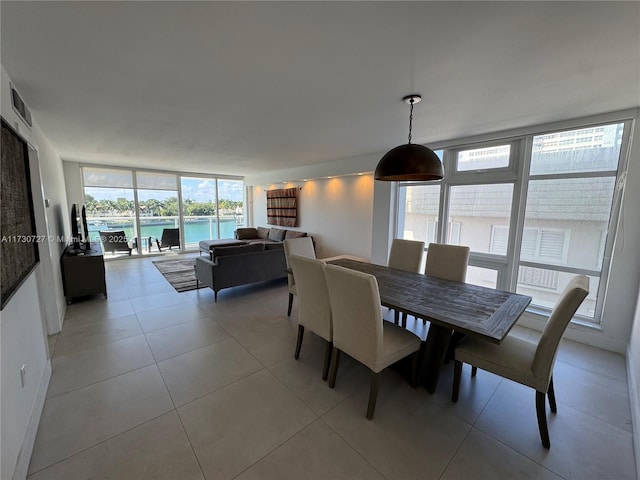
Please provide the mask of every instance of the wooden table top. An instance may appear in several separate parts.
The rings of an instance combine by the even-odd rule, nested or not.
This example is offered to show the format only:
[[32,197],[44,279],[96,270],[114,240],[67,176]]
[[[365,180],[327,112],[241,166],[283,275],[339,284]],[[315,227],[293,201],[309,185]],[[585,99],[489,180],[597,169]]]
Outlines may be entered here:
[[418,318],[422,318],[459,332],[480,336],[493,343],[499,343],[504,339],[531,301],[531,297],[514,293],[458,282],[449,281],[426,275],[399,270],[383,266],[346,259],[335,259],[328,263],[374,275],[378,283],[382,305],[405,312]]

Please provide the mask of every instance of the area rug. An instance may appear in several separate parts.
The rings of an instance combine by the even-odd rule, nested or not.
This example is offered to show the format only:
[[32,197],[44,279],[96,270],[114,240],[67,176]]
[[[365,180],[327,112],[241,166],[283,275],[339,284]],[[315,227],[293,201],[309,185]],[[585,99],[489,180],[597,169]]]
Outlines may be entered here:
[[190,259],[174,260],[157,260],[152,262],[171,285],[179,292],[184,292],[207,286],[201,283],[197,287],[194,269],[195,258]]

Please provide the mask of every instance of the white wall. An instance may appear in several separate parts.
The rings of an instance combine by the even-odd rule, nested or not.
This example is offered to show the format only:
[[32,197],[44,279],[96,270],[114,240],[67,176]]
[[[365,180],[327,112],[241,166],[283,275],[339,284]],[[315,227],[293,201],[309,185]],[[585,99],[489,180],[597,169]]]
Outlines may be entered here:
[[278,185],[253,187],[253,216],[255,226],[267,226],[266,209],[266,189],[299,187],[298,198],[298,227],[290,229],[304,231],[313,237],[318,258],[347,254],[370,258],[373,203],[373,179],[371,174],[335,177],[330,179],[324,178],[302,182],[292,182]]
[[[59,332],[66,306],[62,293],[62,284],[60,270],[60,256],[65,243],[47,242],[39,244],[40,263],[16,292],[0,314],[0,357],[1,373],[0,440],[2,447],[0,473],[1,479],[24,478],[27,469],[51,371],[46,336],[47,330]],[[30,163],[37,234],[49,237],[65,236],[69,229],[66,198],[61,161],[39,127],[35,116],[32,128],[28,129],[12,109],[10,97],[10,80],[3,67],[1,73],[1,114],[7,121],[18,129],[31,146]],[[19,369],[24,364],[26,369],[25,386],[21,387]],[[45,207],[44,198],[49,199],[49,207]]]
[[633,325],[628,346],[627,357],[628,382],[629,386],[632,421],[634,436],[634,446],[636,462],[636,470],[640,472],[640,379],[640,290],[638,294]]

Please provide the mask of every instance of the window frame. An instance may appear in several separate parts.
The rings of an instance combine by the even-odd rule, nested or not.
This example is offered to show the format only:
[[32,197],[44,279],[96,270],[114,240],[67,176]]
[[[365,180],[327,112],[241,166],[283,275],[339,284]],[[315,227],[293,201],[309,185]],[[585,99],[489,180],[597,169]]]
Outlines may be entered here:
[[[84,176],[84,169],[99,169],[128,172],[132,175],[132,186],[127,188],[133,189],[133,196],[135,216],[135,231],[137,238],[142,238],[141,233],[141,227],[140,223],[138,190],[151,190],[148,188],[138,187],[138,174],[160,174],[173,175],[176,177],[180,232],[181,238],[181,251],[186,252],[192,251],[187,249],[185,239],[184,216],[182,182],[182,177],[195,178],[207,178],[215,181],[216,189],[216,218],[219,219],[219,181],[224,180],[240,181],[243,182],[243,203],[245,210],[244,218],[246,222],[247,192],[244,183],[244,177],[240,176],[208,174],[180,171],[158,170],[143,168],[136,168],[108,165],[98,164],[80,163],[80,186],[82,194],[82,202],[86,203],[86,194]],[[217,238],[220,238],[220,221],[216,222],[217,228]],[[124,187],[114,187],[108,186],[103,188],[126,188]],[[197,250],[196,246],[193,251]]]
[[[398,193],[407,185],[426,185],[440,183],[440,201],[436,241],[444,243],[447,238],[450,190],[451,186],[496,183],[513,183],[513,195],[506,255],[475,252],[470,252],[469,265],[498,270],[497,288],[516,292],[519,267],[530,267],[575,274],[583,274],[599,278],[597,290],[590,295],[596,300],[593,318],[576,315],[574,320],[592,327],[600,328],[603,308],[606,298],[617,225],[620,214],[624,181],[629,162],[631,135],[638,111],[629,110],[546,124],[431,144],[431,148],[441,150],[445,172],[444,178],[437,182],[398,182]],[[606,231],[601,231],[601,238],[603,255],[596,270],[570,267],[520,259],[529,182],[540,179],[571,178],[601,178],[608,175],[616,179]],[[604,126],[623,123],[623,131],[616,170],[608,170],[545,174],[530,174],[530,169],[534,137],[552,133],[562,133],[594,127],[594,137]],[[511,144],[509,166],[502,168],[457,171],[457,156],[460,151],[503,145],[507,143]],[[528,310],[536,313],[549,314],[550,308],[531,304]],[[397,211],[403,208],[400,193],[396,200]],[[569,242],[565,236],[565,252]],[[398,224],[394,230],[398,233]]]

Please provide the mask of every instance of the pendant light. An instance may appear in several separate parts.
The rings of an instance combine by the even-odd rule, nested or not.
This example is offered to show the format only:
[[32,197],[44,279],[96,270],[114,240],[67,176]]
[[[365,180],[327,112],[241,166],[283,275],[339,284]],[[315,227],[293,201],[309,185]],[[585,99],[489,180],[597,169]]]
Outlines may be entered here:
[[413,106],[421,101],[421,97],[418,93],[404,96],[403,101],[410,105],[408,144],[402,145],[394,148],[385,154],[379,162],[375,170],[374,179],[382,181],[424,181],[439,180],[443,178],[444,173],[442,164],[438,156],[430,149],[422,145],[411,143],[411,138],[413,114]]

